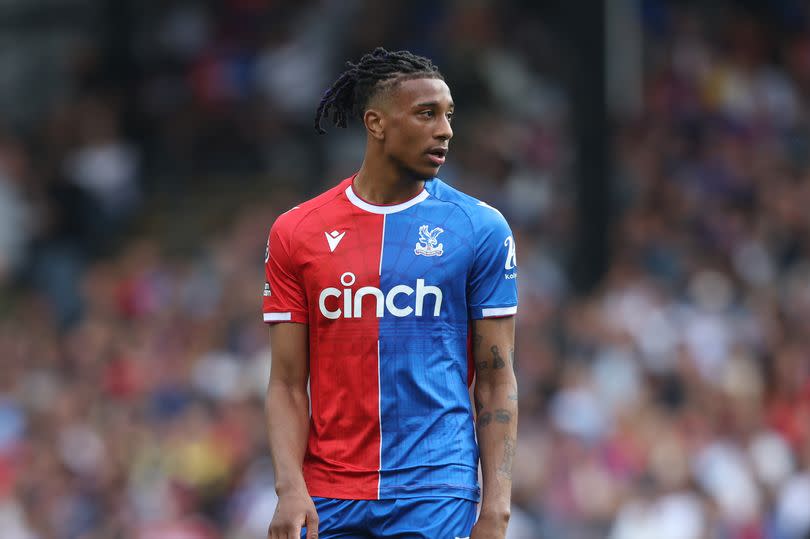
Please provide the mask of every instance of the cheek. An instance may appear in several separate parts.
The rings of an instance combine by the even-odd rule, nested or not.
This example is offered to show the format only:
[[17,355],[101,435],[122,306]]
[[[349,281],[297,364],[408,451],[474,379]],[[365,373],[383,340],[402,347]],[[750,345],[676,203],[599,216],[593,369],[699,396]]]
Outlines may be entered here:
[[398,128],[390,131],[387,137],[387,144],[389,152],[395,155],[400,156],[410,155],[419,151],[421,140],[421,135],[419,130],[409,125],[400,125]]
[[421,126],[408,123],[400,130],[399,137],[400,144],[402,145],[401,150],[409,153],[418,152],[423,142],[424,136]]

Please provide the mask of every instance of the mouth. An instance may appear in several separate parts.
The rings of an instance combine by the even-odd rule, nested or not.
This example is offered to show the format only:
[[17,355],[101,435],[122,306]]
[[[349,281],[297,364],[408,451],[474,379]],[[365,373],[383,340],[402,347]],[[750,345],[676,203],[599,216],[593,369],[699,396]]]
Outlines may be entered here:
[[427,151],[428,158],[437,166],[441,166],[445,162],[446,156],[448,152],[448,148],[444,147],[434,147]]

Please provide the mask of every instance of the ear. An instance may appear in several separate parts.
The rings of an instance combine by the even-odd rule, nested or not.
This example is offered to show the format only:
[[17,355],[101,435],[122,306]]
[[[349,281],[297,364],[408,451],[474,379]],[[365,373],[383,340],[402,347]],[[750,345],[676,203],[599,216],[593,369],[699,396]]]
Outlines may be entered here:
[[370,136],[378,140],[384,140],[385,136],[385,119],[381,110],[370,108],[365,111],[363,117],[363,121],[366,129]]

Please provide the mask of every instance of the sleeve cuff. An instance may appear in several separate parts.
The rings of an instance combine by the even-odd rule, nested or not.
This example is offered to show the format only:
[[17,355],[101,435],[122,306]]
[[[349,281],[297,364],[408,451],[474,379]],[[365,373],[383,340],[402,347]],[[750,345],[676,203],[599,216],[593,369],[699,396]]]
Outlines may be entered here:
[[266,323],[288,322],[307,323],[307,317],[305,313],[291,312],[263,312],[263,321]]
[[491,318],[515,315],[517,311],[517,305],[511,305],[513,306],[476,308],[472,310],[472,318],[474,319]]

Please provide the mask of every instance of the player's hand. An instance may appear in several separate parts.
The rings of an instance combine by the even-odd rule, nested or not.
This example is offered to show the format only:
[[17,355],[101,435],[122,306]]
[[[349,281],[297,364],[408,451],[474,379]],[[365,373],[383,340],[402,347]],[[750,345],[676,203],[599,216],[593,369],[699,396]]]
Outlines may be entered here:
[[508,517],[501,517],[480,515],[471,532],[470,539],[505,539],[508,522]]
[[307,530],[306,539],[317,539],[319,518],[314,504],[310,496],[306,493],[295,492],[279,496],[279,500],[268,531],[268,539],[300,539],[302,527],[306,526]]

